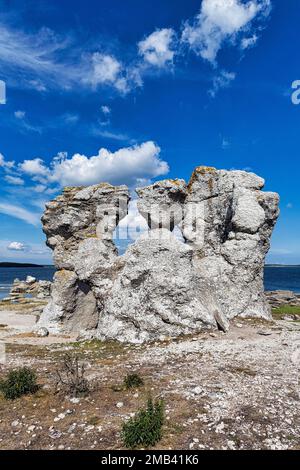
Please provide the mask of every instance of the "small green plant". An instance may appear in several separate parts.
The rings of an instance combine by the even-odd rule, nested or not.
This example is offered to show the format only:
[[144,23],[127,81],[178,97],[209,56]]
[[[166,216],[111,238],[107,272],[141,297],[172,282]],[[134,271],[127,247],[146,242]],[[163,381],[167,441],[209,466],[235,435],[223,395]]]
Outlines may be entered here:
[[135,416],[128,421],[123,423],[122,433],[122,437],[125,447],[132,449],[139,447],[145,447],[147,448],[153,446],[162,439],[162,429],[164,422],[164,404],[162,400],[160,400],[153,402],[152,398],[149,398],[146,407],[138,411]]
[[0,382],[0,390],[3,394],[5,399],[12,400],[19,398],[23,395],[34,394],[38,389],[37,380],[35,372],[27,367],[23,367],[16,370],[10,371],[7,376],[4,380]]
[[136,388],[140,387],[144,385],[144,382],[140,375],[136,373],[132,373],[134,374],[127,374],[127,375],[124,379],[124,385],[127,390],[132,388]]

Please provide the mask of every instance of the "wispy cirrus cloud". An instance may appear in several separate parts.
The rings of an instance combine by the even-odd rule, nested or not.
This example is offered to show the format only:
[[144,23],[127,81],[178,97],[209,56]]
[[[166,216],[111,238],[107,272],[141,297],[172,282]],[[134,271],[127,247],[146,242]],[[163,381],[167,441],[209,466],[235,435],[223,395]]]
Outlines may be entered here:
[[32,225],[37,226],[39,225],[40,219],[40,213],[36,213],[22,207],[18,205],[13,204],[4,202],[0,202],[0,213],[8,215],[24,221]]
[[2,74],[8,77],[10,82],[16,85],[28,87],[43,92],[49,88],[78,89],[78,87],[90,87],[96,90],[98,86],[111,86],[121,93],[126,94],[132,87],[137,85],[138,81],[130,70],[130,66],[125,65],[111,53],[105,53],[97,51],[87,52],[77,44],[72,36],[61,37],[48,28],[42,28],[37,33],[33,34],[15,28],[0,22],[0,63]]
[[35,33],[13,28],[9,24],[0,23],[0,65],[2,74],[8,77],[11,82],[19,86],[29,87],[42,93],[50,89],[78,90],[85,87],[95,92],[101,87],[108,87],[125,96],[134,89],[143,86],[144,77],[159,75],[163,72],[174,71],[174,65],[180,66],[180,60],[186,62],[190,50],[215,67],[217,66],[217,57],[224,46],[236,46],[244,51],[258,42],[259,34],[271,12],[271,0],[202,0],[200,10],[190,21],[183,18],[181,32],[169,27],[156,29],[146,35],[134,45],[128,45],[129,54],[121,54],[121,50],[112,51],[110,45],[100,41],[97,45],[83,44],[73,32],[62,36],[47,28],[42,28]]
[[[132,140],[128,135],[128,134],[112,130],[109,130],[102,127],[92,126],[90,128],[90,134],[95,137],[101,137],[105,139],[110,140],[122,142],[129,142]],[[104,126],[110,124],[101,122],[99,126]]]
[[13,185],[20,186],[24,185],[24,183],[25,183],[23,179],[17,176],[9,175],[5,175],[4,179],[5,179],[6,182]]
[[230,86],[230,85],[234,80],[236,76],[236,74],[232,72],[229,72],[225,70],[222,70],[216,74],[213,78],[212,82],[212,86],[209,90],[208,92],[211,97],[214,98],[220,89],[226,88]]

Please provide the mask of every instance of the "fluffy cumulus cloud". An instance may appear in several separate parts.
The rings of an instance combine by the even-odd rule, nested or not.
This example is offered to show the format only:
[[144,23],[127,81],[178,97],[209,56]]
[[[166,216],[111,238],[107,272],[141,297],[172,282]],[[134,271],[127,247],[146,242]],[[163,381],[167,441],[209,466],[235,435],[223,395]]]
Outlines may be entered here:
[[24,172],[25,174],[37,176],[46,176],[50,173],[48,169],[44,164],[43,160],[39,158],[37,158],[30,160],[26,160],[22,163],[19,166],[20,171]]
[[[253,44],[258,39],[252,34],[251,36],[251,27],[254,20],[261,20],[266,18],[270,12],[271,4],[270,0],[252,0],[245,2],[238,0],[203,0],[201,6],[200,12],[193,21],[185,23],[182,35],[182,41],[188,44],[193,51],[198,55],[212,63],[216,61],[217,55],[221,48],[225,42],[234,43],[239,39],[239,36],[242,32],[244,40],[241,47],[246,48]],[[250,35],[247,42],[247,35]]]
[[128,90],[128,84],[126,79],[123,75],[123,66],[114,56],[100,53],[97,52],[92,55],[92,68],[90,72],[87,76],[86,81],[94,87],[98,87],[100,85],[109,85],[113,86],[122,93],[126,93]]
[[98,183],[102,181],[114,184],[126,184],[130,186],[136,185],[139,179],[146,178],[151,178],[166,174],[169,170],[168,164],[159,158],[160,149],[154,142],[149,141],[139,145],[120,149],[115,152],[111,152],[104,148],[100,149],[97,155],[89,157],[79,154],[75,154],[71,159],[65,158],[54,162],[50,179],[59,182],[61,186],[72,185],[86,185]]
[[14,241],[15,242],[11,242],[7,247],[8,250],[13,251],[24,251],[26,250],[26,246],[23,243]]
[[56,192],[58,187],[73,185],[78,186],[96,184],[102,182],[107,182],[115,185],[122,184],[126,184],[131,187],[139,185],[139,182],[151,179],[168,173],[169,167],[167,163],[160,158],[160,149],[152,140],[138,145],[122,148],[114,152],[104,148],[100,149],[97,155],[89,157],[81,154],[74,154],[70,159],[66,154],[62,153],[53,159],[49,167],[46,166],[42,159],[38,158],[31,160],[26,160],[18,166],[19,172],[42,184],[35,187],[36,191],[51,192],[51,185],[56,185]]
[[142,56],[145,62],[153,66],[160,67],[164,67],[168,64],[173,63],[175,52],[175,40],[176,36],[174,30],[169,28],[164,28],[154,32],[138,43],[139,54]]

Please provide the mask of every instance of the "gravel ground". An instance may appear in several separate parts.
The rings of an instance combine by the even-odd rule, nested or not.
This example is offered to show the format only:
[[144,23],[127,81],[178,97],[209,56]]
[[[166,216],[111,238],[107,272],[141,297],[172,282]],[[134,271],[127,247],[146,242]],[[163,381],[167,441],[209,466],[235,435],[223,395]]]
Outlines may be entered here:
[[[133,415],[149,396],[164,398],[166,410],[166,421],[163,438],[156,449],[300,449],[300,393],[299,386],[300,352],[300,323],[296,321],[285,321],[279,320],[269,323],[250,320],[234,321],[228,334],[209,333],[141,346],[121,345],[117,343],[102,343],[98,341],[74,343],[72,338],[35,338],[14,328],[16,317],[1,312],[0,323],[11,323],[5,334],[6,350],[6,360],[1,369],[1,376],[10,368],[26,364],[36,369],[42,387],[36,395],[9,402],[0,398],[0,449],[122,449],[120,430],[124,420]],[[72,402],[69,397],[55,394],[53,385],[55,369],[60,367],[62,356],[66,350],[76,353],[87,366],[87,373],[92,389],[89,396]],[[145,379],[145,386],[137,390],[127,391],[120,386],[127,371],[139,373]],[[26,316],[25,331],[32,319]]]

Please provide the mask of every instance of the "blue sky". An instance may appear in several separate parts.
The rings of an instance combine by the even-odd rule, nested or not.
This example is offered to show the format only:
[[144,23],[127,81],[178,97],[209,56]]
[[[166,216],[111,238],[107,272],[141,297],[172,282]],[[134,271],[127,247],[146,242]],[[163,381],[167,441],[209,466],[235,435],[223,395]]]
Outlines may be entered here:
[[292,83],[300,77],[299,39],[300,5],[298,0],[281,1],[277,0],[184,0],[153,0],[147,3],[136,0],[68,0],[0,1],[0,79],[6,83],[6,103],[0,106],[0,260],[51,262],[51,254],[45,246],[39,219],[46,201],[56,196],[63,185],[92,184],[102,180],[134,186],[165,177],[178,177],[188,180],[195,166],[206,165],[229,169],[248,169],[266,178],[266,189],[279,192],[281,199],[281,216],[274,234],[268,262],[300,263],[299,233],[300,229],[298,136],[300,125],[300,107],[292,103]]

